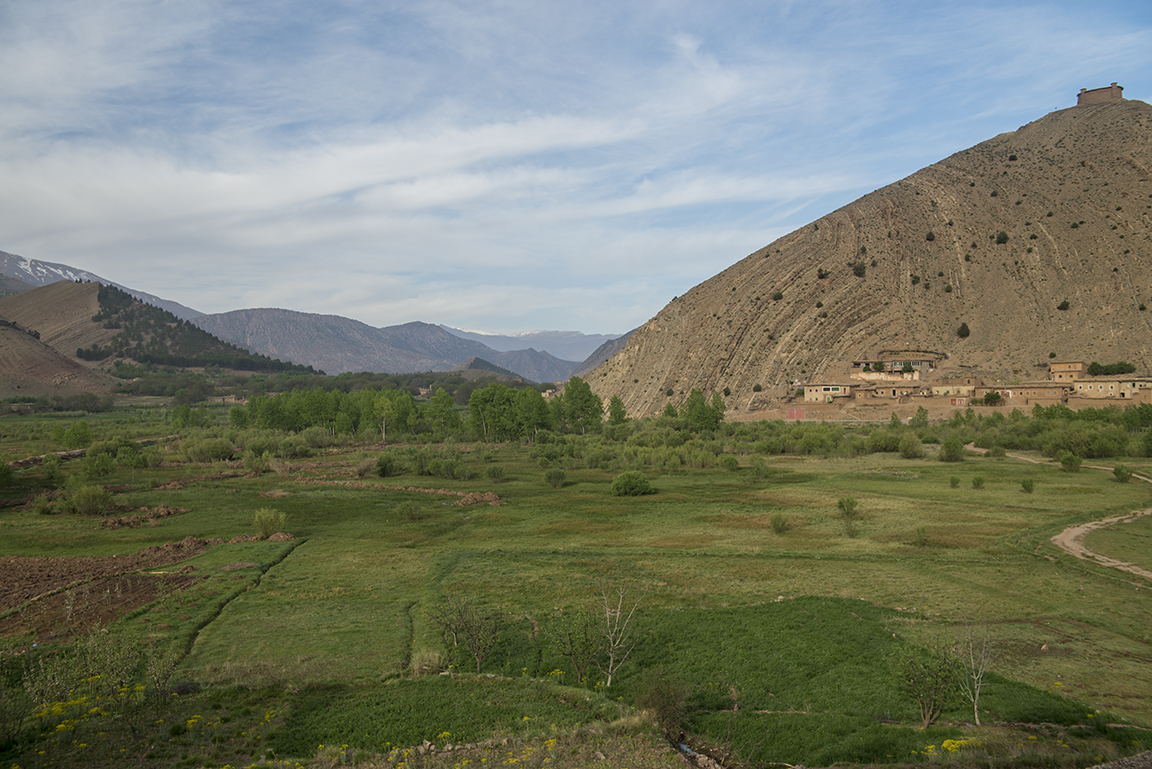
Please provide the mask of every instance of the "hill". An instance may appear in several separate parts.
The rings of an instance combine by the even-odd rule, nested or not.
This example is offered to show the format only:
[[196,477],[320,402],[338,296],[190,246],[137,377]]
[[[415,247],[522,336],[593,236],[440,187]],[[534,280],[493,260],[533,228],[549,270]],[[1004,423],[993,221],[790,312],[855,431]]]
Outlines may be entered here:
[[0,315],[38,333],[38,340],[59,354],[76,362],[83,360],[98,365],[109,365],[118,360],[183,368],[212,365],[246,371],[310,371],[305,368],[249,353],[223,341],[162,309],[142,302],[112,285],[59,281],[0,299]]
[[102,372],[94,371],[61,354],[37,338],[35,334],[14,325],[9,321],[0,319],[0,398],[48,396],[52,395],[71,396],[83,393],[106,394],[113,390],[113,379]]
[[377,328],[342,316],[313,314],[273,308],[258,308],[204,316],[194,321],[201,328],[252,351],[312,366],[333,375],[352,372],[405,373],[449,370],[470,358],[479,357],[511,370],[517,375],[536,382],[566,380],[578,363],[533,350],[497,351],[479,342],[450,333],[442,327],[420,322]]
[[525,381],[511,371],[478,357],[474,357],[452,368],[449,373],[458,374],[468,379],[493,378],[500,381]]
[[25,290],[58,282],[92,282],[115,286],[143,302],[167,310],[177,317],[186,320],[201,316],[200,312],[173,301],[168,300],[115,283],[85,270],[63,264],[39,261],[0,251],[0,296],[18,293]]
[[[1062,359],[1133,362],[1142,373],[1152,369],[1152,312],[1152,190],[1152,106],[1138,101],[1120,101],[1063,109],[970,148],[866,196],[766,246],[674,300],[631,336],[625,348],[587,378],[601,397],[620,395],[632,415],[658,413],[668,401],[682,402],[691,388],[729,392],[728,406],[749,404],[755,385],[763,386],[765,401],[783,396],[797,384],[845,375],[849,363],[883,349],[923,349],[947,352],[950,364],[991,375],[1019,379],[1042,378],[1051,353]],[[956,333],[963,323],[971,330],[965,339]]]

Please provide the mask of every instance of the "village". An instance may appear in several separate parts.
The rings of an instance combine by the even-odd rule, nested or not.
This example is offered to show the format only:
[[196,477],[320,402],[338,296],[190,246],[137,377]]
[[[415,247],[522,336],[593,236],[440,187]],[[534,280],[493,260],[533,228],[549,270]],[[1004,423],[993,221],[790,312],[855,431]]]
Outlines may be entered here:
[[797,383],[796,394],[778,404],[749,402],[747,412],[759,412],[756,418],[778,418],[790,420],[835,420],[852,416],[866,418],[893,413],[903,417],[923,406],[936,417],[969,407],[1029,411],[1038,405],[1045,407],[1059,404],[1075,410],[1152,402],[1152,378],[1133,373],[1092,375],[1095,370],[1110,368],[1091,365],[1079,360],[1051,360],[1047,366],[1047,378],[1028,381],[982,376],[950,361],[947,353],[922,350],[885,350],[869,357],[851,361],[838,378]]

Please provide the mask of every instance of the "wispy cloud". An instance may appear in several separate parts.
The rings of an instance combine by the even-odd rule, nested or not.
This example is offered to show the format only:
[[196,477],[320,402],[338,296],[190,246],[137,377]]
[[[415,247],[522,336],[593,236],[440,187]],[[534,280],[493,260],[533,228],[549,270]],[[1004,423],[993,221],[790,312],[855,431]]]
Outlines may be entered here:
[[1152,97],[1152,15],[1143,3],[1106,2],[1088,9],[1074,3],[955,5],[846,0],[819,3],[739,2],[712,7],[676,0],[644,5],[599,2],[559,5],[515,1],[317,4],[303,1],[182,3],[16,0],[0,8],[0,249],[75,265],[208,312],[266,305],[348,315],[376,325],[422,320],[504,332],[548,327],[612,333],[638,326],[670,299],[776,237],[932,161],[1073,102],[1076,89],[1121,81],[1131,98]]

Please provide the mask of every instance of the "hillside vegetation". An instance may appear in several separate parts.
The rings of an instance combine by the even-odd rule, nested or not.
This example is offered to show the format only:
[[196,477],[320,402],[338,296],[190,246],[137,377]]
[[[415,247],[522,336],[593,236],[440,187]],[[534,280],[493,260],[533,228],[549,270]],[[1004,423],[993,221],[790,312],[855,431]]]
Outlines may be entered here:
[[[940,350],[971,370],[1019,379],[1039,378],[1051,352],[1063,360],[1125,360],[1143,371],[1151,370],[1152,279],[1152,106],[1136,100],[1063,109],[961,152],[864,197],[772,243],[672,301],[631,337],[625,348],[586,378],[600,396],[621,396],[631,415],[656,415],[668,401],[678,405],[692,388],[729,392],[728,405],[746,407],[757,384],[763,388],[761,403],[782,396],[795,380],[815,381],[844,372],[847,363],[885,349]],[[956,333],[962,323],[971,330],[965,338]]]

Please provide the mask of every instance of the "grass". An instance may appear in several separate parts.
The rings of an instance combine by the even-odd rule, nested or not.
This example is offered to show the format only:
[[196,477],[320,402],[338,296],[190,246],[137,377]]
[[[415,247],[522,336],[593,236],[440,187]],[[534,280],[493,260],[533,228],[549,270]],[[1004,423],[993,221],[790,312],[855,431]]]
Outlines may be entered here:
[[[945,713],[947,724],[925,734],[911,729],[915,704],[893,688],[882,663],[892,644],[924,642],[974,621],[989,623],[1005,648],[986,698],[990,721],[1062,724],[1030,753],[1026,735],[996,725],[980,733],[984,749],[1026,757],[1117,750],[1107,737],[1077,737],[1097,707],[1134,723],[1151,719],[1152,599],[1135,580],[1059,553],[1048,539],[1066,526],[1148,506],[1149,490],[1143,483],[1117,484],[1109,471],[1064,472],[1054,463],[907,460],[891,453],[854,459],[768,458],[762,480],[755,468],[647,472],[656,494],[614,498],[609,487],[620,470],[562,457],[564,487],[551,489],[528,447],[457,446],[473,477],[468,481],[411,476],[355,478],[356,452],[294,462],[290,475],[208,477],[221,467],[190,466],[114,472],[105,485],[135,484],[115,495],[119,506],[177,506],[188,511],[139,529],[101,529],[94,518],[0,510],[1,555],[124,555],[189,536],[231,538],[255,533],[253,512],[266,507],[284,513],[295,543],[249,542],[218,546],[189,563],[208,578],[178,598],[179,608],[131,615],[125,622],[156,648],[185,644],[189,651],[176,676],[205,688],[182,697],[164,729],[202,715],[194,728],[155,749],[158,764],[189,763],[195,755],[220,764],[273,755],[320,761],[317,745],[346,745],[366,756],[423,741],[479,741],[498,733],[543,756],[549,739],[581,756],[573,737],[649,745],[643,729],[616,728],[644,670],[663,665],[691,691],[690,732],[764,760],[812,763],[905,761],[931,744],[967,737],[962,706]],[[649,588],[638,628],[640,644],[610,691],[574,687],[570,666],[542,641],[555,610],[589,606],[599,574]],[[484,665],[488,677],[410,677],[415,658],[460,662],[428,618],[430,606],[457,594],[506,617],[501,643]],[[1146,565],[1151,522],[1146,519],[1089,535],[1088,547]],[[412,487],[459,492],[496,491],[504,504],[457,506],[458,496],[420,492]],[[28,469],[5,497],[25,496],[46,486],[37,469]],[[855,498],[856,537],[846,537],[837,500]],[[498,485],[484,476],[491,462],[504,470]],[[224,572],[220,567],[244,560],[258,568]],[[1036,479],[1034,493],[1020,493],[1023,474]],[[160,488],[171,480],[194,477],[180,488]],[[64,475],[79,473],[79,463],[65,463]],[[213,701],[226,723],[210,718]]]

